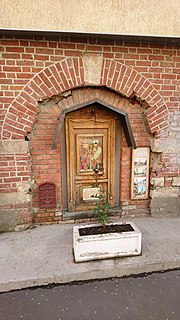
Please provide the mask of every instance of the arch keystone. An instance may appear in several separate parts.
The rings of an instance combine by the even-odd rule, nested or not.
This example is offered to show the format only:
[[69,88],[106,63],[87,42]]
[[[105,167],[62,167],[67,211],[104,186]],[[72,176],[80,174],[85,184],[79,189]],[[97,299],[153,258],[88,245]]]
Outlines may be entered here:
[[85,54],[82,58],[83,63],[84,67],[84,75],[85,85],[100,85],[101,81],[101,74],[103,58],[101,54]]

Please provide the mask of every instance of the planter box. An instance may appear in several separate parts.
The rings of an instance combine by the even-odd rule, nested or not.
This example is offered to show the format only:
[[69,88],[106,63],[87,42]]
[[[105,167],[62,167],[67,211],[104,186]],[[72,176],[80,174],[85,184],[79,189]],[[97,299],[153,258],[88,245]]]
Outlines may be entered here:
[[80,229],[88,228],[97,226],[97,224],[89,224],[78,226],[73,226],[73,244],[75,260],[76,262],[80,262],[92,260],[111,258],[126,256],[141,255],[141,243],[142,235],[140,231],[133,222],[118,222],[116,223],[112,223],[109,225],[130,225],[132,230],[133,231],[120,232],[112,233],[84,235],[80,235]]

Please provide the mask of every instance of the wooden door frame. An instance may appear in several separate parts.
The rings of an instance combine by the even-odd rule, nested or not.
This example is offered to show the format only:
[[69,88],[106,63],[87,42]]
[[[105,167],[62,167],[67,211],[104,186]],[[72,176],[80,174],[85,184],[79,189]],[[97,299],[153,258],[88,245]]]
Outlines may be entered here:
[[61,137],[60,141],[61,155],[61,163],[62,171],[61,169],[62,183],[62,204],[63,220],[86,217],[92,216],[89,212],[78,213],[74,214],[68,213],[67,206],[67,164],[65,134],[65,116],[70,112],[75,111],[84,107],[96,103],[108,109],[115,111],[117,114],[117,119],[118,117],[117,123],[120,123],[116,126],[115,139],[115,147],[116,151],[115,156],[115,188],[118,192],[115,195],[115,206],[119,206],[119,190],[120,183],[119,179],[120,175],[119,171],[120,169],[120,139],[122,129],[124,132],[128,147],[129,146],[136,150],[136,145],[130,123],[128,116],[126,112],[112,105],[106,103],[102,100],[96,98],[93,99],[64,110],[63,111],[57,125],[55,134],[52,145],[52,149],[55,149],[57,144],[58,138]]
[[[66,118],[66,146],[67,168],[67,179],[68,203],[68,211],[77,211],[88,210],[93,209],[94,205],[90,200],[90,203],[82,203],[77,204],[76,193],[78,189],[78,184],[80,188],[86,185],[92,188],[92,184],[95,183],[95,177],[93,172],[78,173],[77,163],[74,162],[74,159],[78,160],[77,155],[78,146],[76,143],[76,139],[78,139],[78,135],[81,136],[96,135],[94,132],[94,121],[91,119],[82,118],[84,120],[76,119],[76,114]],[[98,178],[97,182],[100,183],[107,184],[107,193],[108,201],[114,207],[114,178],[115,156],[115,116],[111,116],[111,118],[107,117],[107,115],[105,119],[98,119],[96,122],[97,129],[99,133],[98,135],[104,137],[104,143],[103,151],[105,157],[103,162],[105,166],[104,175]],[[87,134],[87,127],[89,132]]]
[[[62,179],[62,204],[63,220],[65,220],[77,218],[82,218],[91,217],[91,213],[86,211],[78,213],[79,212],[77,212],[73,214],[68,212],[67,203],[68,202],[67,195],[68,194],[67,189],[67,164],[66,145],[65,128],[65,124],[64,122],[62,127],[61,134],[61,149],[62,175],[61,173]],[[114,186],[115,190],[114,197],[115,207],[119,208],[119,204],[120,172],[120,161],[121,153],[120,155],[121,146],[122,124],[120,120],[116,120],[115,133],[115,161]]]

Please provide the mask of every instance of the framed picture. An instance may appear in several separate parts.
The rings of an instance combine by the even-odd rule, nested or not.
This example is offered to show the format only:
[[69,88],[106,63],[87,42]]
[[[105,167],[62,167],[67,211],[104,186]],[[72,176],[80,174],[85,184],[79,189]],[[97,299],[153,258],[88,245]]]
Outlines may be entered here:
[[149,161],[150,149],[147,147],[141,147],[134,150],[133,151],[132,156],[132,160],[131,189],[131,198],[134,199],[144,199],[148,198],[149,186]]

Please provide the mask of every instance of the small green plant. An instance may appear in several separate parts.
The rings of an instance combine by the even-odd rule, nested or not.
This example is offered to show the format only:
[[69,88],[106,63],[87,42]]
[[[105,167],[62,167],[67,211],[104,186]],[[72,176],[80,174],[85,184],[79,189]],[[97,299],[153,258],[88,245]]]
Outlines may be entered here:
[[106,198],[106,192],[103,188],[103,184],[101,183],[102,184],[98,183],[100,184],[96,184],[96,186],[99,190],[99,193],[94,196],[98,200],[96,204],[96,206],[93,211],[99,223],[103,225],[105,229],[105,225],[110,222],[109,218],[108,217],[108,210],[112,208],[111,204],[109,204]]

